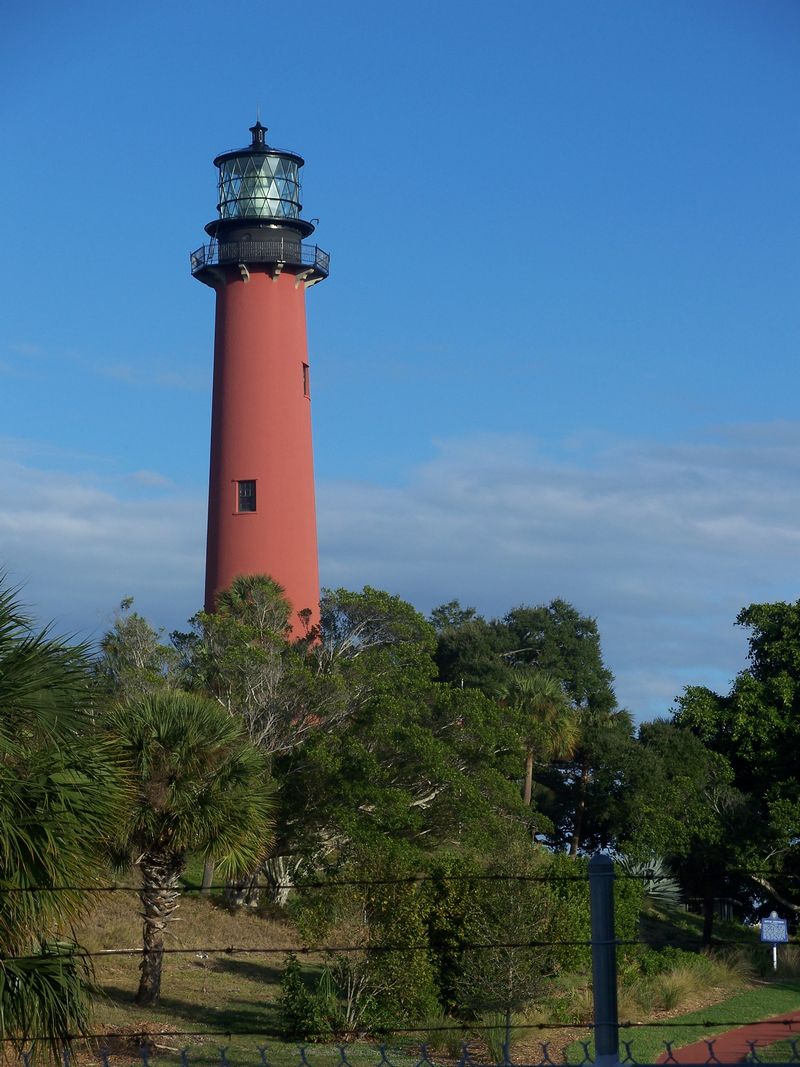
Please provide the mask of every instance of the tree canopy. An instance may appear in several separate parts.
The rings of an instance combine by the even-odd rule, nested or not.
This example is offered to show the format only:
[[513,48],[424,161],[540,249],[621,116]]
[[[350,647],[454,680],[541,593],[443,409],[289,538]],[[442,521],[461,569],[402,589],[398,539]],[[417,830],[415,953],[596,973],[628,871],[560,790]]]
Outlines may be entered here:
[[21,1051],[30,1035],[51,1035],[56,1047],[87,1028],[89,974],[70,935],[71,925],[87,910],[89,898],[84,890],[103,881],[109,843],[129,801],[126,773],[115,741],[103,738],[95,728],[89,662],[86,648],[73,647],[36,628],[19,605],[14,591],[0,586],[0,889],[0,951],[0,1038]]
[[731,834],[726,870],[732,870],[782,905],[800,913],[798,881],[800,874],[800,781],[797,775],[797,754],[800,743],[800,601],[793,603],[753,604],[739,612],[737,623],[749,631],[748,666],[737,675],[729,692],[723,696],[703,687],[689,687],[679,699],[674,722],[692,732],[709,749],[724,759],[732,770],[732,786],[738,791],[738,803],[730,808],[736,832]]
[[144,951],[137,1003],[151,1006],[159,1000],[163,951],[163,933],[178,904],[178,880],[184,871],[189,850],[213,857],[224,877],[249,872],[266,856],[272,831],[273,790],[265,754],[248,741],[241,722],[204,697],[179,691],[163,691],[117,705],[105,716],[106,729],[119,742],[133,772],[136,789],[134,803],[124,824],[119,846],[129,851],[141,873],[144,928]]

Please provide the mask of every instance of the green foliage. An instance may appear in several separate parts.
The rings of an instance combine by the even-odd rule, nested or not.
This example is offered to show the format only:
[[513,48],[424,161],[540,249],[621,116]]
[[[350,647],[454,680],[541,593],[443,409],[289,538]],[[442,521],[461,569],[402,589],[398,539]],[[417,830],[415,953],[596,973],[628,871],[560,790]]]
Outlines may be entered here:
[[232,618],[249,627],[262,639],[274,635],[289,636],[291,608],[283,587],[268,575],[238,575],[229,586],[217,594],[215,615]]
[[497,696],[507,683],[509,665],[505,656],[511,645],[509,637],[496,622],[489,622],[471,609],[462,612],[457,601],[433,610],[431,617],[438,634],[436,658],[440,679],[459,686],[480,688],[486,695]]
[[538,800],[543,812],[553,823],[554,831],[546,836],[547,843],[557,852],[568,851],[573,856],[613,847],[627,834],[632,807],[631,801],[630,774],[635,771],[640,749],[635,738],[630,713],[623,710],[596,713],[585,708],[577,711],[580,734],[579,743],[572,757],[557,767],[544,767],[538,774],[540,789]]
[[638,968],[644,977],[649,978],[666,973],[680,966],[700,971],[707,981],[709,976],[709,957],[670,945],[666,945],[658,949],[645,949],[637,959]]
[[131,766],[137,789],[135,802],[121,829],[120,848],[134,854],[141,873],[144,951],[137,1003],[154,1007],[160,996],[164,930],[178,905],[180,882],[189,849],[214,859],[224,878],[253,871],[265,856],[271,835],[274,791],[265,754],[249,742],[240,723],[209,699],[175,689],[148,694],[112,708],[104,720],[108,732],[120,745]]
[[645,896],[652,901],[674,906],[680,902],[681,893],[680,884],[673,876],[669,867],[662,857],[652,853],[644,858],[621,855],[616,857],[617,871],[628,878],[641,878]]
[[778,905],[800,908],[796,888],[800,867],[800,783],[796,771],[796,753],[800,744],[800,603],[753,604],[741,611],[736,623],[749,629],[749,667],[738,674],[728,695],[720,696],[703,687],[689,687],[678,701],[674,722],[690,731],[732,768],[732,788],[721,813],[724,825],[723,860],[715,875],[699,864],[692,875],[708,895],[719,894],[721,879],[729,886],[729,895],[749,879],[747,893],[753,902],[766,891]]
[[486,1045],[490,1060],[494,1064],[500,1065],[512,1063],[514,1042],[522,1035],[520,1030],[514,1028],[513,1022],[514,1018],[513,1014],[508,1012],[493,1011],[483,1014],[480,1018],[480,1035]]
[[573,755],[580,738],[580,727],[577,713],[567,700],[562,685],[557,678],[542,671],[515,669],[511,674],[504,693],[514,727],[518,730],[526,752],[526,759],[523,798],[526,805],[531,805],[534,766],[537,762],[545,765],[563,760]]
[[460,979],[465,947],[474,941],[477,935],[476,906],[473,883],[468,879],[481,872],[478,863],[468,856],[450,853],[435,857],[429,869],[432,880],[426,891],[429,903],[427,918],[428,937],[442,1009],[451,1014],[456,1014],[461,1006]]
[[[550,873],[551,856],[542,849],[533,849],[523,835],[506,834],[496,840],[494,853],[473,858],[459,854],[437,856],[430,865],[431,881],[427,886],[428,906],[427,923],[428,937],[443,1010],[461,1017],[474,1017],[488,1010],[517,1010],[527,1005],[539,991],[547,976],[560,967],[559,953],[548,947],[515,947],[518,942],[556,939],[551,934],[558,917],[552,882],[540,881]],[[488,945],[503,946],[495,948],[475,948]]]
[[289,953],[283,971],[280,984],[279,1007],[281,1021],[286,1038],[303,1041],[318,1041],[327,1039],[331,1034],[331,1024],[326,1012],[325,999],[310,989],[304,980],[298,960],[294,953]]
[[[588,859],[582,858],[573,859],[560,853],[551,857],[546,872],[553,880],[549,888],[553,903],[549,934],[554,941],[591,940],[591,927],[589,906]],[[615,912],[615,933],[620,942],[638,940],[639,922],[644,895],[641,881],[616,877],[614,884]],[[591,952],[587,945],[562,945],[555,956],[553,969],[557,972],[587,970],[591,964]],[[635,954],[635,946],[621,946],[617,955],[622,959]]]
[[249,742],[240,724],[215,703],[199,696],[178,691],[149,694],[111,709],[104,720],[106,728],[128,758],[137,784],[137,794],[125,831],[125,838],[137,853],[156,849],[185,854],[189,849],[214,858],[224,876],[244,873],[253,868],[266,853],[272,821],[273,792],[266,757]]
[[[439,1016],[476,1020],[486,1012],[522,1012],[541,997],[555,976],[590,969],[589,946],[563,943],[590,939],[590,924],[587,861],[552,855],[514,832],[496,840],[494,853],[470,856],[467,852],[437,853],[418,867],[409,848],[385,845],[379,858],[374,854],[353,856],[352,865],[337,872],[337,880],[355,876],[370,882],[407,877],[407,883],[305,892],[301,890],[292,910],[303,935],[316,941],[330,935],[363,950],[334,956],[329,964],[342,1003],[346,987],[357,992],[350,1018],[373,1027],[407,1025]],[[636,938],[643,891],[639,881],[621,880],[617,882],[617,936],[624,941]],[[386,946],[408,946],[408,952],[370,952]],[[635,948],[621,954],[635,956]]]
[[85,649],[71,647],[34,628],[9,589],[0,588],[0,889],[0,950],[0,1038],[19,1051],[30,1033],[51,1033],[56,1047],[86,1028],[88,1013],[87,993],[90,975],[75,954],[75,946],[63,936],[87,909],[90,897],[78,888],[49,892],[26,892],[30,887],[99,885],[105,875],[105,851],[128,800],[125,775],[115,746],[97,736],[90,702],[91,680]]
[[[460,686],[476,687],[494,699],[509,691],[515,671],[534,672],[552,677],[558,683],[571,709],[578,736],[560,737],[561,760],[572,754],[566,768],[551,769],[545,765],[551,761],[541,751],[556,737],[551,730],[540,730],[541,740],[539,759],[543,765],[536,771],[540,808],[553,824],[546,837],[558,852],[568,846],[572,854],[609,845],[616,831],[616,810],[603,799],[610,784],[618,794],[618,765],[608,758],[608,736],[615,740],[631,732],[629,715],[616,711],[612,676],[603,663],[597,624],[560,598],[547,605],[517,607],[499,619],[487,620],[454,601],[433,611],[438,636],[436,660],[441,680]],[[526,778],[531,777],[533,745],[529,744]],[[600,775],[605,779],[594,785]]]
[[453,600],[433,609],[430,616],[430,621],[438,635],[448,630],[458,629],[478,617],[476,609],[472,607],[462,608],[458,600]]
[[382,649],[391,660],[397,656],[402,660],[415,649],[430,656],[435,648],[435,633],[433,627],[409,604],[396,596],[367,586],[360,592],[345,590],[323,590],[320,607],[323,646],[329,659],[345,658],[354,659],[371,650]]
[[85,960],[78,956],[79,946],[69,940],[41,940],[28,957],[20,959],[4,959],[0,965],[0,1031],[18,1052],[26,1046],[28,1035],[53,1035],[52,1047],[37,1041],[34,1046],[35,1055],[44,1052],[55,1060],[58,1045],[67,1045],[72,1036],[88,1032],[90,1020],[90,995],[93,991],[92,973]]
[[[346,597],[347,611],[354,610],[353,631],[349,638],[344,630],[345,606],[336,611],[336,640],[320,651],[324,670],[336,672],[350,709],[343,719],[308,732],[302,745],[276,760],[275,772],[281,783],[282,802],[280,851],[327,857],[329,862],[344,863],[349,854],[380,846],[385,837],[418,849],[421,855],[458,842],[466,848],[487,847],[509,816],[527,827],[542,825],[538,816],[525,809],[514,781],[524,760],[519,738],[501,707],[480,693],[435,683],[428,625],[407,605],[377,596],[370,630],[364,622],[373,593],[355,594],[358,613]],[[416,634],[421,640],[394,640],[393,633]],[[390,606],[397,620],[386,617]]]
[[595,713],[607,712],[613,709],[615,702],[610,671],[603,664],[596,620],[580,615],[573,606],[557,598],[549,604],[535,607],[521,606],[510,611],[501,619],[486,620],[470,609],[461,609],[457,601],[435,609],[432,615],[439,635],[436,656],[441,679],[460,684],[479,687],[490,696],[507,686],[508,670],[517,667],[531,667],[551,675],[561,682],[569,699],[576,708],[589,708]]
[[301,743],[308,731],[325,730],[348,713],[341,679],[320,669],[316,647],[309,644],[315,635],[308,634],[298,640],[290,640],[288,619],[291,610],[281,587],[268,576],[256,575],[236,578],[229,588],[219,593],[215,613],[200,612],[190,620],[191,631],[172,634],[179,655],[184,683],[189,689],[212,695],[230,714],[241,718],[253,743],[270,753],[287,752]]
[[[339,1017],[348,1032],[367,1024],[372,1028],[411,1025],[439,1011],[436,976],[427,939],[428,896],[424,887],[412,881],[396,884],[395,879],[414,878],[414,853],[401,843],[386,843],[352,857],[351,866],[338,871],[339,877],[355,876],[373,884],[344,891],[333,887],[327,892],[316,889],[307,895],[301,892],[292,909],[302,935],[318,939],[330,931],[357,951],[330,954],[328,968],[340,1002]],[[407,951],[381,951],[387,946],[398,947]]]
[[608,713],[615,707],[612,673],[603,664],[597,620],[582,615],[570,604],[560,599],[556,599],[546,606],[515,608],[504,617],[503,624],[512,640],[508,656],[515,665],[528,664],[561,680],[570,699],[577,708],[588,708],[595,714]]
[[[480,881],[473,884],[471,906],[468,922],[470,937],[461,954],[459,970],[454,983],[458,1014],[462,1017],[475,1018],[487,1012],[511,1013],[523,1010],[541,993],[556,962],[552,946],[530,944],[539,941],[550,941],[551,900],[547,884],[502,878],[497,881]],[[531,869],[509,857],[498,864],[497,873],[502,876],[528,873]]]
[[442,1013],[438,1012],[423,1022],[417,1034],[420,1048],[430,1052],[443,1051],[456,1062],[464,1056],[466,1044],[469,1038],[469,1032],[465,1026],[452,1018]]
[[117,699],[129,698],[175,685],[178,656],[174,648],[162,642],[162,632],[152,628],[145,618],[131,610],[134,602],[132,596],[122,600],[112,628],[105,634],[100,643],[100,654],[94,665],[95,674],[103,691]]

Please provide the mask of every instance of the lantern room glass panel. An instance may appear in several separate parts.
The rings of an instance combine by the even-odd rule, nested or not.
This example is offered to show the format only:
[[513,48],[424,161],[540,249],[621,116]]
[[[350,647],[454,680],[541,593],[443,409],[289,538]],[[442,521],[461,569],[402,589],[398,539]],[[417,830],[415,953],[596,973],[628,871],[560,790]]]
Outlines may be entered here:
[[257,217],[280,218],[299,218],[302,206],[300,200],[301,190],[297,162],[281,156],[248,154],[225,159],[219,165],[219,210],[221,218],[250,218]]

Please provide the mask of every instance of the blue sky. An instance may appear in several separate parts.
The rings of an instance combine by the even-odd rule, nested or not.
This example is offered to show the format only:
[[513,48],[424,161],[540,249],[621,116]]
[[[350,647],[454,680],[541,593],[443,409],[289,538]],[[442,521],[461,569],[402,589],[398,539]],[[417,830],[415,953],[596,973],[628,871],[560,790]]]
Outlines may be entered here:
[[641,717],[664,713],[685,684],[724,685],[743,664],[744,636],[731,626],[740,607],[753,601],[798,598],[800,543],[798,381],[798,147],[800,7],[791,0],[540,2],[257,4],[32,2],[6,13],[0,49],[5,253],[0,262],[0,558],[41,618],[88,637],[102,632],[124,594],[167,630],[180,625],[201,604],[214,295],[189,277],[188,257],[215,212],[215,153],[246,143],[258,105],[271,143],[303,154],[305,216],[320,218],[317,240],[332,256],[331,278],[308,292],[322,578],[326,585],[389,587],[424,610],[455,596],[489,614],[562,595],[598,620],[620,700]]

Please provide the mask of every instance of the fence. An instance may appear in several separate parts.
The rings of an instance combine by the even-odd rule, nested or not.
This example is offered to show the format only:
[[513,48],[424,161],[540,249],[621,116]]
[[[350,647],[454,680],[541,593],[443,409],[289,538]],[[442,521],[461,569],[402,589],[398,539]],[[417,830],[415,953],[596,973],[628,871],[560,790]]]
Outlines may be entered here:
[[[557,942],[591,948],[593,1005],[592,1023],[516,1023],[508,1010],[496,1025],[435,1025],[387,1030],[383,1038],[373,1032],[371,1044],[287,1045],[279,1033],[266,1030],[182,1030],[145,1025],[139,1033],[95,1034],[93,1052],[62,1051],[63,1067],[82,1067],[89,1062],[114,1067],[125,1057],[137,1056],[143,1067],[148,1067],[155,1056],[186,1067],[214,1064],[223,1067],[383,1067],[472,1067],[485,1062],[518,1067],[554,1067],[565,1060],[549,1041],[530,1042],[536,1031],[567,1030],[592,1033],[591,1040],[573,1042],[567,1062],[578,1067],[618,1067],[637,1064],[632,1040],[622,1036],[648,1024],[620,1021],[617,996],[617,947],[623,943],[615,936],[614,865],[610,857],[598,854],[589,862],[590,939]],[[732,1032],[676,1049],[668,1040],[656,1063],[679,1064],[770,1063],[777,1067],[800,1064],[800,1053],[792,1033],[800,1032],[799,1011],[766,1020],[699,1021],[698,1030],[735,1028]],[[206,955],[284,954],[293,950],[285,947],[199,947],[165,949],[167,953]],[[396,885],[427,880],[418,878],[306,884],[306,888]],[[471,945],[475,949],[526,948],[556,943],[527,941]],[[363,946],[342,945],[295,946],[294,951],[363,951]],[[140,949],[108,949],[80,954],[92,957],[142,954]],[[260,1038],[255,1049],[231,1051],[231,1040],[241,1037]],[[189,1038],[220,1039],[212,1055],[206,1044],[200,1051],[190,1051]],[[524,1033],[529,1038],[523,1058],[513,1057],[512,1040]],[[375,952],[414,951],[415,945],[376,945]],[[32,1067],[37,1057],[29,1050],[20,1055],[24,1067]],[[480,875],[480,881],[516,880],[516,876]],[[0,892],[57,891],[59,887],[19,890],[0,887]],[[138,891],[138,887],[107,887],[109,892]],[[48,1035],[34,1035],[29,1042],[32,1050]],[[547,877],[520,876],[519,881],[549,881]],[[429,1040],[436,1030],[448,1039],[443,1042]],[[665,1021],[658,1025],[667,1028],[678,1024]],[[451,1046],[446,1054],[437,1051],[446,1044]]]
[[[293,1057],[274,1058],[268,1046],[258,1047],[258,1061],[242,1061],[231,1056],[229,1046],[218,1047],[213,1056],[205,1055],[193,1059],[186,1048],[179,1050],[174,1062],[183,1067],[236,1067],[244,1062],[247,1067],[483,1067],[484,1061],[476,1060],[465,1045],[460,1056],[449,1058],[432,1055],[425,1045],[418,1046],[414,1053],[399,1053],[385,1045],[377,1045],[373,1057],[365,1057],[362,1050],[356,1054],[341,1044],[329,1057],[323,1057],[306,1046],[298,1046]],[[669,1048],[658,1064],[678,1064],[682,1067],[711,1067],[727,1062],[716,1058],[716,1041],[708,1040],[706,1058],[694,1060],[676,1058]],[[790,1042],[790,1054],[781,1060],[761,1057],[757,1047],[752,1046],[743,1062],[751,1064],[767,1064],[771,1067],[796,1067],[800,1062],[800,1056],[795,1042]],[[542,1043],[540,1058],[525,1064],[505,1054],[497,1061],[498,1067],[561,1067],[560,1062],[551,1058],[547,1043]],[[95,1062],[100,1067],[116,1067],[117,1060],[106,1050],[101,1049]],[[154,1057],[150,1047],[142,1046],[137,1056],[142,1067],[151,1067]],[[583,1057],[570,1060],[571,1067],[593,1067],[593,1062],[586,1044]],[[86,1060],[76,1058],[66,1050],[62,1057],[63,1067],[84,1067]],[[30,1053],[23,1053],[21,1060],[25,1067],[36,1067]],[[650,1067],[627,1057],[620,1064],[629,1067]]]

